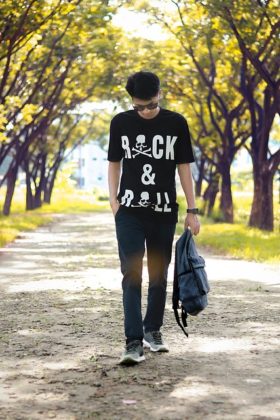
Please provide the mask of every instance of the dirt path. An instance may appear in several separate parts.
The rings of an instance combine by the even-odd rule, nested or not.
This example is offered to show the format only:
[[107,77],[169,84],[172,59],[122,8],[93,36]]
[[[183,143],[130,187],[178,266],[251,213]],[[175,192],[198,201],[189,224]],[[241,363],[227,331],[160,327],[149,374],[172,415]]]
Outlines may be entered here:
[[[117,364],[124,344],[122,319],[121,284],[112,216],[108,213],[90,215],[58,216],[55,223],[23,236],[11,245],[0,250],[0,290],[1,294],[0,313],[0,419],[139,419],[280,419],[280,367],[279,291],[280,277],[276,267],[270,268],[264,265],[232,260],[202,253],[205,257],[212,288],[209,306],[199,317],[189,319],[189,339],[185,338],[175,322],[171,306],[172,266],[169,273],[168,301],[163,332],[171,351],[166,354],[152,354],[146,350],[146,362],[134,367],[122,367]],[[146,304],[147,278],[146,273],[143,288],[143,312]]]

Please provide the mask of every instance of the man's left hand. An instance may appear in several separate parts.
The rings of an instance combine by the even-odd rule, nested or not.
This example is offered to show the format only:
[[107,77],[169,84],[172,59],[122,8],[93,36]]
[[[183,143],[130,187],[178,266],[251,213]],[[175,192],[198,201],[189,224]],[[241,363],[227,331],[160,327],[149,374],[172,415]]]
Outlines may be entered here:
[[200,223],[198,218],[196,214],[188,213],[185,219],[185,228],[186,230],[189,226],[190,227],[191,231],[194,235],[197,235],[199,233],[200,229]]

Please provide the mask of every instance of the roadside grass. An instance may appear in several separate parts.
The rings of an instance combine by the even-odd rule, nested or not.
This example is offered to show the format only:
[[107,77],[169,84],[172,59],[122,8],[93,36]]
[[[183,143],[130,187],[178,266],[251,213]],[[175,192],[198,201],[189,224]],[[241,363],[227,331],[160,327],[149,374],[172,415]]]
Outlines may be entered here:
[[[53,214],[68,214],[109,210],[109,206],[107,201],[102,201],[92,194],[78,191],[76,190],[69,190],[65,191],[61,190],[56,190],[53,195],[51,204],[45,204],[39,209],[28,211],[25,210],[25,193],[23,189],[18,189],[15,194],[11,209],[11,214],[8,216],[0,215],[0,248],[12,241],[22,233],[20,232],[33,230],[40,226],[51,222],[54,218]],[[3,206],[4,195],[0,195],[0,205]]]
[[8,217],[0,215],[0,247],[2,247],[13,240],[20,235],[21,232],[26,231],[30,231],[36,229],[37,227],[50,222],[53,220],[53,217],[33,212],[27,211],[29,212],[14,214]]
[[[200,215],[201,225],[201,232],[196,238],[197,243],[221,254],[243,259],[263,262],[276,263],[280,261],[279,218],[279,203],[275,202],[274,208],[275,212],[275,232],[268,232],[247,226],[252,198],[251,195],[233,194],[235,224],[222,223],[219,209],[215,206],[212,219]],[[0,247],[12,241],[24,231],[32,230],[53,220],[55,214],[68,214],[109,210],[109,204],[105,197],[100,197],[96,194],[87,193],[73,189],[57,188],[54,193],[51,204],[44,204],[42,208],[31,211],[25,211],[25,193],[23,189],[17,189],[13,202],[10,217],[0,215]],[[185,199],[179,196],[178,201],[180,205],[179,220],[177,227],[177,233],[182,233],[185,215]],[[0,204],[2,208],[4,197],[0,195]],[[197,199],[198,207],[202,208],[202,202]]]
[[[252,198],[251,196],[244,196],[235,194],[233,197],[235,210],[234,212],[235,220],[234,224],[220,222],[221,216],[217,207],[214,208],[213,219],[202,216],[200,216],[201,227],[200,232],[195,239],[198,245],[216,251],[220,254],[243,259],[271,263],[279,263],[280,259],[279,220],[279,203],[275,203],[274,207],[275,213],[275,228],[274,232],[269,232],[247,226]],[[185,216],[185,201],[183,197],[178,197],[178,201],[180,205],[179,220],[177,231],[179,234],[183,232]],[[198,208],[203,204],[198,200]]]

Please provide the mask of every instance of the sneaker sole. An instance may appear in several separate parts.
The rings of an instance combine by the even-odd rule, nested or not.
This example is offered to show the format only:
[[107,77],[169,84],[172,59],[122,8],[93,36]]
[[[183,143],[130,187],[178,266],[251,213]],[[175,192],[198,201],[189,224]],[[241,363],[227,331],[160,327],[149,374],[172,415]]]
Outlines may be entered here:
[[168,347],[167,347],[163,345],[164,346],[159,346],[156,348],[151,346],[151,344],[144,339],[143,340],[143,345],[145,348],[149,348],[152,352],[169,352],[169,351]]
[[131,356],[125,356],[122,358],[121,359],[119,363],[121,365],[132,365],[137,364],[145,360],[145,356],[144,355],[142,356],[137,357],[139,358],[134,358]]

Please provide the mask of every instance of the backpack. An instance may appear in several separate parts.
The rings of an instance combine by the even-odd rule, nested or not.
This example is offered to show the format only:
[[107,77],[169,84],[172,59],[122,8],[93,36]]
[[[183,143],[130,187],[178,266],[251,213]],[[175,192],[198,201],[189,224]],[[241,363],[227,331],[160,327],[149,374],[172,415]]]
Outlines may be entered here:
[[[173,294],[172,299],[174,315],[178,324],[182,329],[187,338],[189,336],[184,327],[187,327],[187,318],[188,314],[194,316],[198,314],[208,306],[208,299],[207,295],[210,290],[210,288],[205,268],[205,260],[198,254],[192,234],[190,230],[187,228],[177,241],[175,251],[174,279],[173,284]],[[181,324],[178,311],[181,307],[181,318],[182,322]]]

